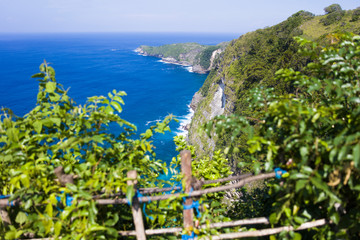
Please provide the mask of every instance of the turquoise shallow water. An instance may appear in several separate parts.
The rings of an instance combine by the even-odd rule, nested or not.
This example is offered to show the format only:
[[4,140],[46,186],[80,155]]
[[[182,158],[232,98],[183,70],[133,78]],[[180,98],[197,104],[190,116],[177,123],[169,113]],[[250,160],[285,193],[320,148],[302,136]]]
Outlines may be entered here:
[[164,135],[155,135],[154,141],[158,158],[168,162],[176,155],[175,146],[172,140],[174,136],[181,132],[180,124],[189,118],[189,104],[193,95],[202,85],[207,76],[189,72],[185,67],[161,63],[157,58],[140,56],[133,50],[142,44],[156,46],[166,44],[185,42],[195,42],[212,45],[225,41],[229,41],[239,36],[228,34],[199,34],[129,33],[93,33],[91,34],[0,34],[0,106],[11,108],[18,115],[22,116],[35,106],[36,96],[38,89],[37,82],[29,77],[39,71],[38,66],[46,59],[56,70],[57,81],[63,84],[65,88],[70,88],[69,95],[79,104],[84,104],[88,96],[105,95],[114,89],[126,91],[127,95],[124,99],[125,103],[121,117],[137,126],[140,133],[145,131],[155,120],[162,119],[170,113],[178,116],[180,123],[171,123],[172,132]]

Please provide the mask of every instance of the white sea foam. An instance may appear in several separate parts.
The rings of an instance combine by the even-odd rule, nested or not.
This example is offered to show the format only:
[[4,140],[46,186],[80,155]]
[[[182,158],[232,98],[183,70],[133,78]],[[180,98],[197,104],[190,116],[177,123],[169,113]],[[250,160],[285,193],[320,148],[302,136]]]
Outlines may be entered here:
[[114,52],[120,50],[118,49],[112,49],[110,50]]
[[188,105],[188,112],[187,114],[183,116],[177,117],[180,123],[180,125],[177,129],[176,134],[179,135],[183,136],[187,136],[188,132],[188,130],[186,130],[186,126],[190,124],[191,122],[191,120],[194,114],[194,112],[190,107],[190,105]]
[[193,67],[191,66],[184,66],[185,69],[189,72],[193,73]]
[[160,62],[166,64],[172,64],[172,63],[164,61],[165,60],[159,60],[156,62]]

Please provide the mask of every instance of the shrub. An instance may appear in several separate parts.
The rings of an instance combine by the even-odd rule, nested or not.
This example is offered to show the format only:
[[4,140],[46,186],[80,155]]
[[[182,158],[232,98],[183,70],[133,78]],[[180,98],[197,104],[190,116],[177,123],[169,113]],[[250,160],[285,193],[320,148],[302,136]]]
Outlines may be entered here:
[[325,8],[324,9],[325,13],[328,14],[333,13],[338,11],[342,11],[342,9],[340,5],[338,4],[333,4]]
[[351,21],[353,22],[358,20],[360,17],[360,7],[356,8],[353,12]]
[[321,23],[325,26],[327,26],[340,21],[344,16],[345,15],[345,11],[341,10],[337,11],[335,11],[330,13],[320,20]]
[[[131,199],[134,194],[133,187],[126,187],[126,173],[130,170],[137,170],[144,178],[138,178],[139,186],[150,187],[157,186],[159,174],[167,171],[166,164],[156,159],[150,139],[155,131],[160,132],[169,130],[168,124],[171,117],[151,128],[137,138],[133,136],[136,129],[134,125],[124,120],[118,115],[122,109],[124,92],[114,90],[106,96],[90,97],[84,106],[76,106],[60,84],[56,82],[54,69],[45,62],[40,67],[41,72],[32,76],[40,81],[36,107],[23,117],[16,117],[9,109],[2,109],[0,117],[0,188],[3,195],[11,195],[11,199],[21,199],[21,206],[9,209],[12,225],[6,227],[0,220],[0,239],[14,239],[26,236],[42,237],[51,237],[67,239],[118,239],[117,229],[128,229],[132,227],[131,214],[128,206],[107,206],[97,205],[92,195],[106,195],[124,192]],[[119,128],[119,135],[112,134],[109,128]],[[67,200],[71,195],[71,205]]]
[[[240,116],[218,117],[206,125],[206,131],[215,126],[217,132],[228,131],[233,133],[235,143],[237,134],[248,133],[247,149],[248,153],[252,158],[257,159],[257,164],[253,164],[254,171],[258,171],[262,168],[269,172],[276,166],[287,170],[290,176],[281,182],[272,182],[270,186],[273,202],[273,212],[269,218],[272,225],[278,224],[285,225],[290,224],[296,227],[305,222],[323,218],[329,223],[313,232],[306,233],[306,239],[360,239],[360,97],[360,36],[342,35],[339,42],[325,48],[318,47],[315,43],[300,38],[296,38],[302,47],[302,52],[314,60],[302,72],[291,69],[282,69],[277,72],[278,80],[290,82],[296,87],[296,94],[274,95],[269,91],[254,91],[253,102],[258,101],[258,106],[263,106],[263,117],[255,126],[244,117]],[[277,239],[299,238],[300,233],[284,232]],[[267,98],[260,97],[259,92],[263,92]]]

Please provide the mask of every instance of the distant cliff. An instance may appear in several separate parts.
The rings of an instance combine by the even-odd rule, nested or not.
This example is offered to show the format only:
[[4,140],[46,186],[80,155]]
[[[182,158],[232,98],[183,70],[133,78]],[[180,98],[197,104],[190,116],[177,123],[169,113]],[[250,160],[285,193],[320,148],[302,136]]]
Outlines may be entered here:
[[183,43],[164,45],[156,47],[148,46],[143,45],[136,49],[135,51],[142,55],[147,56],[151,56],[155,57],[160,58],[165,62],[174,64],[178,64],[186,66],[192,66],[192,71],[198,73],[206,73],[210,71],[214,66],[217,58],[224,50],[228,43],[224,42],[219,44],[215,46],[203,45],[196,43]]

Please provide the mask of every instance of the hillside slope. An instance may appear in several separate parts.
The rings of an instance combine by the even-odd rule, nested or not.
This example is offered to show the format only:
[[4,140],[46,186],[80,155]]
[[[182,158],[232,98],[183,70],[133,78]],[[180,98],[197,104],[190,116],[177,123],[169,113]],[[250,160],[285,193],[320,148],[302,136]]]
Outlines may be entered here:
[[[230,144],[230,136],[225,135],[220,137],[214,136],[210,139],[203,132],[199,132],[200,127],[215,116],[223,114],[228,115],[235,113],[253,119],[256,125],[257,110],[249,106],[248,98],[253,87],[274,88],[275,93],[294,92],[293,86],[289,83],[276,80],[275,73],[278,69],[287,68],[300,69],[311,60],[298,53],[298,46],[294,39],[295,35],[324,42],[334,41],[334,37],[329,37],[329,33],[346,31],[360,34],[360,20],[353,19],[355,10],[341,11],[341,18],[329,24],[324,24],[324,19],[328,20],[329,14],[324,16],[315,16],[311,13],[303,11],[296,13],[280,24],[245,34],[238,39],[231,42],[220,57],[218,63],[210,73],[203,86],[194,96],[191,106],[195,111],[188,134],[188,141],[196,148],[198,155],[211,155],[215,149],[222,149]],[[234,162],[246,161],[240,152],[229,156]],[[238,140],[238,145],[246,144],[245,135]]]

